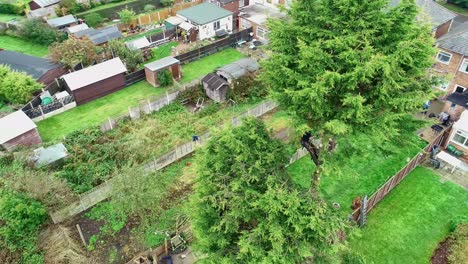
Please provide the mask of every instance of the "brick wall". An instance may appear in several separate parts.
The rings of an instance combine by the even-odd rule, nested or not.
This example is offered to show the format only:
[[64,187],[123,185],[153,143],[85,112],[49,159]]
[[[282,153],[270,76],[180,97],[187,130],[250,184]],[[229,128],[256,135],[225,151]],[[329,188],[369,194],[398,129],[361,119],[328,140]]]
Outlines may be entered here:
[[440,49],[441,51],[452,54],[451,60],[450,60],[449,64],[445,64],[437,61],[434,66],[435,71],[442,76],[448,76],[450,79],[448,88],[445,90],[447,94],[453,93],[457,85],[459,85],[468,88],[468,73],[464,73],[459,70],[461,64],[464,59],[468,59],[468,56],[464,56],[460,54],[452,52],[448,50]]
[[450,20],[436,28],[435,32],[434,33],[434,37],[437,39],[446,34],[449,30],[451,26],[453,20]]
[[21,135],[14,138],[9,141],[2,144],[3,147],[9,151],[10,151],[17,147],[22,146],[28,146],[33,145],[40,144],[42,141],[36,128],[33,129]]

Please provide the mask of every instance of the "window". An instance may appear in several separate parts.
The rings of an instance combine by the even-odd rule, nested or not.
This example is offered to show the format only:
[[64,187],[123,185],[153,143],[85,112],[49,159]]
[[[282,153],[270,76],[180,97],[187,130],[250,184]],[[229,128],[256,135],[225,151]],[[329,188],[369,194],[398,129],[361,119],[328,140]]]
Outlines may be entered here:
[[459,130],[457,131],[456,131],[452,139],[453,142],[457,143],[462,146],[467,147],[468,147],[468,134],[463,132]]
[[462,93],[467,89],[461,86],[456,86],[455,92],[458,93]]
[[220,21],[217,21],[213,23],[214,27],[214,30],[219,30],[220,28]]
[[439,53],[437,55],[437,61],[438,61],[445,64],[449,64],[450,60],[451,60],[452,54],[445,52],[439,51]]
[[257,37],[262,39],[266,39],[268,34],[268,30],[265,29],[261,27],[257,27],[256,34]]
[[464,59],[464,60],[459,70],[463,72],[468,73],[468,59]]

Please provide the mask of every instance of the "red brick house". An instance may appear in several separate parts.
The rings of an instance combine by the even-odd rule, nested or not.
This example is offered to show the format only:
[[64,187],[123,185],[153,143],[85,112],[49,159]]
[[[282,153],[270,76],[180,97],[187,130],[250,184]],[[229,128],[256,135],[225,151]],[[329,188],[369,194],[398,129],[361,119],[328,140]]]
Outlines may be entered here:
[[81,105],[85,103],[115,92],[125,87],[126,83],[125,74],[127,70],[125,66],[119,58],[115,58],[110,60],[94,65],[78,71],[73,72],[63,76],[63,80],[65,81],[67,91],[74,96],[77,105]]
[[444,92],[444,95],[438,101],[439,104],[443,104],[442,110],[450,115],[452,120],[457,120],[461,114],[468,106],[468,21],[454,28],[451,32],[438,39],[437,44],[439,51],[436,57],[436,62],[433,68],[435,73],[443,78],[442,84],[437,88]]
[[42,142],[39,134],[37,130],[36,125],[25,113],[19,110],[0,119],[0,145],[6,150],[10,151],[20,146],[28,146],[38,144]]

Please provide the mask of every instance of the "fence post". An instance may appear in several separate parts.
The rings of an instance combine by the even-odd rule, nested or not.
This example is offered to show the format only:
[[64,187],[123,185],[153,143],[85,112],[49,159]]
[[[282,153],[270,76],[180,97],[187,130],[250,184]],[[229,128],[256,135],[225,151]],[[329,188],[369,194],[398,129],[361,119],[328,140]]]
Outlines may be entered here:
[[111,118],[109,117],[108,119],[111,131],[113,128]]
[[39,108],[41,112],[41,116],[45,115],[44,114],[43,110],[41,105],[39,105]]
[[170,102],[169,99],[169,95],[167,91],[166,92],[166,96],[167,104],[171,103]]

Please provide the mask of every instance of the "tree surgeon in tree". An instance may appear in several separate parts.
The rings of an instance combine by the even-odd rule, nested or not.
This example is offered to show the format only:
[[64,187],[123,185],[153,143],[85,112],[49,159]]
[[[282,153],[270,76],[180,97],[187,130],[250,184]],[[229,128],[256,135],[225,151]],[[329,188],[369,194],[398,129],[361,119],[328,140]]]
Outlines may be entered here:
[[[433,82],[427,71],[433,63],[434,48],[429,23],[416,22],[418,11],[413,0],[402,0],[398,6],[389,8],[387,0],[363,0],[359,1],[339,0],[310,0],[295,2],[289,11],[287,19],[270,21],[270,30],[269,36],[272,55],[264,64],[263,80],[271,89],[273,97],[301,123],[308,124],[297,129],[313,132],[304,134],[300,143],[310,152],[311,157],[317,168],[312,178],[314,189],[319,182],[322,167],[326,165],[325,156],[336,148],[338,139],[346,140],[346,134],[358,132],[380,136],[387,139],[398,134],[398,122],[409,113],[419,109],[422,104],[433,96],[432,86]],[[327,143],[322,146],[316,144],[317,139]]]

